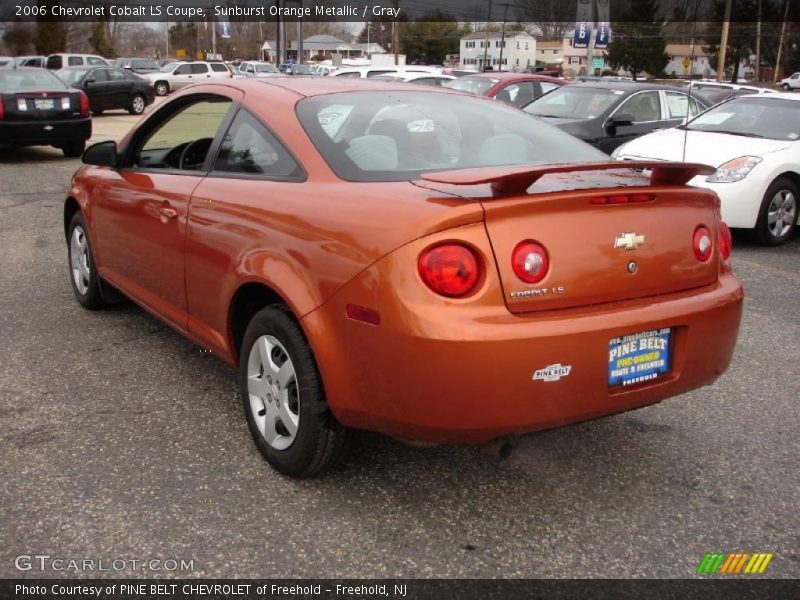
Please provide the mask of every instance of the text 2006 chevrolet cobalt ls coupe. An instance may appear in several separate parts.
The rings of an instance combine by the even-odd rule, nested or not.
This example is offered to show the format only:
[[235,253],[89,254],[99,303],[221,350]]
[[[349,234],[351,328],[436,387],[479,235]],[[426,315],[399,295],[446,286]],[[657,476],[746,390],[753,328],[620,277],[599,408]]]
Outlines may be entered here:
[[727,266],[732,244],[714,193],[684,185],[709,167],[677,163],[618,163],[563,132],[501,103],[452,91],[364,80],[276,78],[269,80],[237,80],[188,88],[153,112],[119,143],[105,142],[88,149],[66,200],[64,217],[72,285],[77,299],[85,308],[98,309],[118,291],[239,370],[245,416],[258,448],[278,472],[299,477],[320,473],[341,457],[349,428],[375,429],[403,439],[444,443],[473,442],[555,426],[648,405],[714,381],[730,364],[742,311],[742,288]]

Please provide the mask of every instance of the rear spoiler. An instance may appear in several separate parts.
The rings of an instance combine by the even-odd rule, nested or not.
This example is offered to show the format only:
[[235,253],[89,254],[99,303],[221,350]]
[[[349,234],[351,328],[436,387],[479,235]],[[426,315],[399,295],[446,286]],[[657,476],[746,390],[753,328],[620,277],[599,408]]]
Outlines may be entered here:
[[456,185],[468,185],[491,184],[493,190],[499,194],[522,194],[540,178],[547,174],[587,171],[601,171],[635,169],[651,169],[650,185],[683,185],[698,175],[710,175],[716,171],[715,167],[694,163],[650,161],[605,161],[599,162],[559,164],[483,167],[427,173],[421,174],[421,179],[432,182]]

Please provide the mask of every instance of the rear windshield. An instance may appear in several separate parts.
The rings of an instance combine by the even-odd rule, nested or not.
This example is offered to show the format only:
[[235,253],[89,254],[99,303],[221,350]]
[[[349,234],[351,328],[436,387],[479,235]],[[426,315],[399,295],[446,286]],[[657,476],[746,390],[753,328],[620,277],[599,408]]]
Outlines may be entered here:
[[561,86],[524,107],[524,111],[537,116],[577,119],[585,119],[597,117],[626,96],[624,91],[611,89],[573,86]]
[[317,96],[299,102],[297,108],[298,117],[310,137],[333,170],[344,180],[363,182],[414,180],[424,172],[502,165],[586,162],[607,160],[607,155],[556,128],[507,105],[481,98],[425,91],[364,91]]
[[0,92],[11,92],[19,90],[31,91],[46,90],[62,90],[67,88],[63,81],[48,71],[40,69],[30,68],[32,69],[11,69],[0,71]]
[[93,69],[76,69],[62,69],[55,72],[56,75],[64,81],[70,84],[74,84],[82,80],[89,70]]

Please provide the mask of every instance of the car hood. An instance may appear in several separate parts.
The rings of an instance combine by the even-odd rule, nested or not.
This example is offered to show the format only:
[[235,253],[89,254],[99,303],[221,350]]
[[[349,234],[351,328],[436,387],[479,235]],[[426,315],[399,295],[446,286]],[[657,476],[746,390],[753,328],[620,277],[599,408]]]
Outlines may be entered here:
[[648,134],[625,144],[619,152],[619,158],[649,158],[661,160],[673,160],[699,163],[718,166],[734,158],[746,155],[761,156],[789,148],[790,142],[779,140],[762,139],[718,133],[698,131],[690,131],[674,128]]

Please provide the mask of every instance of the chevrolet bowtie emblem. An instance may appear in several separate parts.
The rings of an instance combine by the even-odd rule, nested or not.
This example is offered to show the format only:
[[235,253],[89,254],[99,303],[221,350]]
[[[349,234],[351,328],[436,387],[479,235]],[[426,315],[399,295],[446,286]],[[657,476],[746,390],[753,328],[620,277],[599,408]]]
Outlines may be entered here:
[[622,235],[616,238],[614,242],[614,248],[623,248],[626,250],[633,250],[644,244],[645,240],[645,236],[640,234],[632,233],[623,233]]

